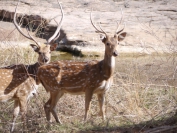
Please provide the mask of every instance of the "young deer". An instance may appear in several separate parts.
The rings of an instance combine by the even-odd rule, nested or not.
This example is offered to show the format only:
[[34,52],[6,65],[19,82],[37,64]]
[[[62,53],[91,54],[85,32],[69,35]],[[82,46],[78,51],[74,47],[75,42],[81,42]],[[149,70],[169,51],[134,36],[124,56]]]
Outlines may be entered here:
[[100,61],[94,61],[96,60],[85,62],[77,62],[63,61],[59,61],[47,64],[42,66],[38,69],[38,73],[37,75],[40,81],[48,93],[49,91],[50,93],[50,99],[45,103],[44,107],[46,115],[48,122],[51,118],[50,114],[51,112],[54,117],[56,121],[56,122],[61,123],[61,122],[57,115],[56,110],[57,101],[62,97],[64,93],[68,93],[77,95],[84,94],[85,94],[85,121],[87,118],[87,116],[90,104],[91,99],[93,94],[97,94],[99,103],[100,110],[100,114],[102,117],[104,121],[105,119],[105,111],[104,107],[105,97],[105,93],[108,91],[112,84],[113,80],[113,75],[115,68],[115,58],[118,54],[117,50],[116,49],[118,45],[118,43],[124,39],[126,35],[126,33],[125,32],[121,33],[122,32],[124,28],[122,30],[118,31],[119,27],[118,27],[114,36],[110,38],[102,29],[100,25],[100,30],[94,25],[92,21],[92,16],[90,12],[90,19],[93,26],[97,31],[99,33],[103,33],[105,36],[102,41],[105,45],[105,50],[104,59]]
[[25,123],[26,119],[27,105],[27,101],[32,94],[35,94],[38,87],[37,84],[37,72],[39,67],[44,64],[48,64],[50,62],[51,58],[51,51],[55,50],[55,49],[57,45],[55,44],[51,45],[51,41],[52,42],[58,38],[59,34],[59,33],[63,19],[63,13],[61,5],[59,4],[61,9],[62,15],[62,17],[60,23],[57,28],[53,36],[50,37],[47,42],[47,45],[43,47],[39,46],[38,42],[28,33],[28,36],[24,34],[19,25],[17,24],[16,19],[16,11],[18,4],[17,5],[15,10],[14,19],[14,24],[18,31],[25,37],[29,39],[34,41],[36,44],[30,44],[34,51],[38,53],[38,60],[39,61],[34,64],[30,65],[18,64],[20,65],[14,65],[3,67],[0,68],[0,85],[1,83],[0,92],[0,102],[5,102],[12,99],[14,100],[14,107],[13,120],[11,128],[11,133],[14,129],[14,124],[19,113],[20,111],[22,115],[22,119],[24,122],[23,126],[26,127]]

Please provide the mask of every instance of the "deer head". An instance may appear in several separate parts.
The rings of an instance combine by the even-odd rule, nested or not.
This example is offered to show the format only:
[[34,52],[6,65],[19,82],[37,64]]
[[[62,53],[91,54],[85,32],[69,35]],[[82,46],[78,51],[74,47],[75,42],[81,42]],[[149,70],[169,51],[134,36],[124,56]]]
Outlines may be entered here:
[[43,47],[38,46],[34,44],[30,44],[30,45],[37,54],[38,52],[39,57],[38,55],[38,62],[40,65],[47,64],[50,62],[51,58],[51,51],[54,51],[57,46],[57,44],[49,45],[47,45]]
[[37,41],[31,36],[27,28],[28,35],[24,34],[20,26],[20,24],[19,26],[16,20],[17,14],[18,13],[16,13],[18,5],[20,0],[19,0],[17,5],[16,6],[14,16],[13,22],[16,28],[22,35],[28,39],[29,39],[35,42],[35,44],[30,44],[30,45],[33,49],[34,51],[38,53],[39,56],[38,59],[39,64],[46,64],[50,62],[51,58],[51,51],[54,51],[57,46],[58,45],[53,43],[56,41],[60,34],[59,31],[60,31],[64,16],[63,10],[61,4],[58,2],[59,5],[61,10],[62,16],[60,21],[59,24],[57,22],[57,28],[55,32],[47,41],[47,45],[46,45],[43,47],[41,47]]
[[96,26],[95,26],[92,20],[92,10],[90,14],[90,19],[91,23],[96,30],[97,33],[99,33],[103,34],[103,37],[101,39],[102,41],[105,45],[105,55],[107,55],[111,57],[112,56],[116,57],[117,55],[118,57],[117,47],[120,41],[124,40],[124,39],[126,36],[126,32],[120,33],[124,30],[125,24],[123,28],[124,29],[119,30],[119,26],[122,20],[122,16],[121,19],[121,21],[119,23],[116,31],[113,37],[110,37],[102,28],[99,22],[100,31]]

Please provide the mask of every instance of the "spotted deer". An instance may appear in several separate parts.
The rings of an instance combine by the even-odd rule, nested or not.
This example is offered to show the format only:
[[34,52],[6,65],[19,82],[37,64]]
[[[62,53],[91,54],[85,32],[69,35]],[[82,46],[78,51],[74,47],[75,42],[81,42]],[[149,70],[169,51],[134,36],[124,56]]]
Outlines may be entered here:
[[37,74],[38,68],[42,65],[47,64],[50,62],[51,58],[51,51],[55,50],[57,44],[53,44],[54,40],[56,40],[59,36],[62,23],[64,15],[63,12],[62,8],[59,2],[58,3],[60,7],[62,14],[61,20],[60,21],[55,32],[47,41],[47,45],[41,47],[37,41],[28,33],[28,35],[23,33],[22,29],[21,28],[18,24],[16,20],[17,13],[16,12],[19,1],[15,9],[14,17],[13,22],[17,30],[25,37],[35,42],[35,44],[30,44],[30,45],[37,54],[38,52],[38,60],[35,64],[27,65],[24,64],[14,65],[3,67],[0,68],[0,102],[5,102],[9,100],[14,100],[14,109],[12,125],[10,131],[13,132],[15,124],[16,119],[20,111],[24,122],[23,126],[24,128],[26,127],[25,123],[26,119],[27,105],[27,101],[29,97],[36,93],[37,87],[38,89],[37,80]]
[[102,29],[99,24],[100,30],[94,24],[92,20],[92,11],[90,14],[90,19],[91,23],[98,33],[104,34],[102,41],[105,45],[105,51],[103,60],[99,61],[94,60],[86,62],[80,62],[74,61],[76,62],[66,61],[56,61],[40,67],[38,70],[38,76],[39,80],[45,88],[47,92],[50,92],[50,96],[49,100],[45,103],[44,107],[47,119],[50,123],[51,119],[51,112],[55,119],[57,123],[61,123],[61,122],[57,115],[56,111],[56,107],[58,100],[65,94],[63,93],[68,93],[78,95],[85,94],[85,115],[84,119],[87,120],[88,113],[91,99],[93,94],[97,94],[100,110],[100,114],[105,121],[105,108],[104,110],[105,95],[111,86],[113,81],[113,76],[115,68],[115,57],[118,56],[117,47],[119,42],[123,40],[126,36],[126,32],[121,32],[124,30],[124,26],[121,31],[119,28],[119,24],[115,34],[112,38]]

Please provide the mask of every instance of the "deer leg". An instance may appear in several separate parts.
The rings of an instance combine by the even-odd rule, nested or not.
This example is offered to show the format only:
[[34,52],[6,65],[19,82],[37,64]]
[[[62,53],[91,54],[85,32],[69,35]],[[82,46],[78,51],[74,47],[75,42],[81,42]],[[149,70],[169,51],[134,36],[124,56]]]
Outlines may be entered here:
[[60,98],[62,97],[64,93],[62,92],[58,92],[60,93],[53,93],[53,97],[52,95],[51,98],[52,96],[51,103],[50,109],[52,110],[50,110],[56,121],[58,123],[62,124],[62,123],[58,117],[57,115],[56,108],[57,103]]
[[86,91],[85,96],[85,115],[84,120],[86,121],[88,116],[88,112],[90,108],[90,102],[92,98],[93,92],[91,90],[87,90],[89,91]]
[[99,114],[101,115],[103,120],[105,120],[105,109],[104,105],[105,99],[105,93],[100,93],[102,94],[97,94],[98,99],[99,103],[100,110]]
[[27,127],[26,124],[26,119],[27,105],[27,98],[25,97],[20,97],[20,109],[22,117],[23,125],[23,129],[27,130],[26,129]]
[[51,122],[51,116],[50,109],[51,101],[51,97],[50,95],[50,99],[45,103],[44,108],[47,120],[47,121]]
[[14,106],[13,119],[12,125],[10,131],[11,132],[13,132],[15,124],[15,122],[20,110],[19,105],[19,101],[17,100],[14,101]]

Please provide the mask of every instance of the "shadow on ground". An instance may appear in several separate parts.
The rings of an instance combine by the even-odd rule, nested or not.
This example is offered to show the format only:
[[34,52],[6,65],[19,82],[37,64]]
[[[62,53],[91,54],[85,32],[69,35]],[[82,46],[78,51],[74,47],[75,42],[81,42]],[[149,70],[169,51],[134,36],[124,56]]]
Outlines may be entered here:
[[85,131],[79,131],[79,133],[110,133],[177,133],[177,112],[176,114],[168,118],[160,120],[152,120],[135,125],[119,127],[101,127],[95,126],[94,128],[88,129]]

